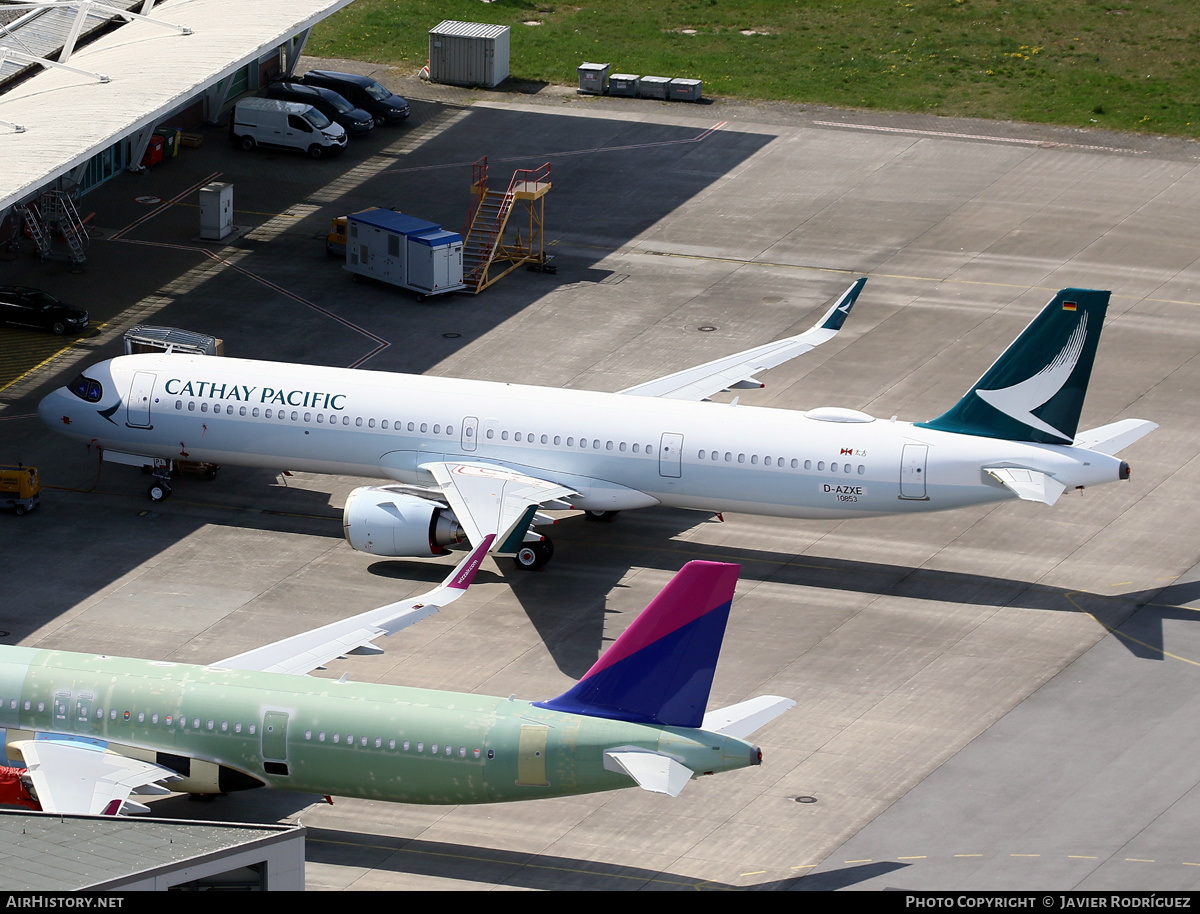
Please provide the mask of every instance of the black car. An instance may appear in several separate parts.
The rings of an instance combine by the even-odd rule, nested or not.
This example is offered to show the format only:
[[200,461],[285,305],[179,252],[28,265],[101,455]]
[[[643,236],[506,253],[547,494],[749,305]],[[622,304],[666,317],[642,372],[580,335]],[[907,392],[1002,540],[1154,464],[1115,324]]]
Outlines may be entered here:
[[335,91],[317,86],[288,81],[281,81],[271,85],[267,91],[267,97],[275,99],[305,103],[310,105],[340,125],[351,135],[364,135],[375,128],[375,117],[367,111],[356,107]]
[[409,117],[411,108],[406,100],[392,93],[374,80],[364,76],[339,72],[319,70],[309,70],[300,81],[306,85],[327,88],[341,95],[351,103],[369,112],[374,118],[376,124],[397,123]]
[[48,330],[60,335],[69,332],[80,332],[89,325],[89,317],[86,311],[73,308],[45,292],[31,287],[0,286],[0,323],[28,326]]

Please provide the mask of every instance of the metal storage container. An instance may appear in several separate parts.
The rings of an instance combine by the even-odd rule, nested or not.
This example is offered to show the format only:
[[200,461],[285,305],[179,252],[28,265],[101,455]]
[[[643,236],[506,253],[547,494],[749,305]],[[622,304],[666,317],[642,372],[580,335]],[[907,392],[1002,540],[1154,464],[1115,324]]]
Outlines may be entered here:
[[700,101],[702,97],[702,81],[694,79],[676,78],[670,81],[669,88],[669,98],[681,101]]
[[428,295],[455,291],[464,287],[462,280],[462,238],[456,233],[444,231],[438,224],[386,209],[373,209],[347,216],[348,229],[346,270],[357,275],[367,276],[417,292],[419,300]]
[[233,221],[234,212],[233,195],[234,185],[230,183],[212,182],[201,188],[199,193],[200,205],[200,238],[206,240],[222,240],[232,233],[234,228]]
[[456,85],[495,87],[509,75],[510,29],[506,26],[446,20],[429,31],[429,75],[432,82]]
[[609,78],[608,86],[610,95],[618,96],[637,97],[640,77],[636,75],[624,74],[612,74]]
[[640,97],[647,98],[651,98],[666,99],[668,86],[671,81],[669,77],[647,76],[642,76],[639,82],[638,91]]
[[608,91],[608,75],[610,64],[591,63],[585,62],[578,67],[579,90],[581,93],[603,95]]
[[409,235],[407,242],[408,252],[407,287],[432,294],[463,289],[463,241],[460,234],[446,230]]

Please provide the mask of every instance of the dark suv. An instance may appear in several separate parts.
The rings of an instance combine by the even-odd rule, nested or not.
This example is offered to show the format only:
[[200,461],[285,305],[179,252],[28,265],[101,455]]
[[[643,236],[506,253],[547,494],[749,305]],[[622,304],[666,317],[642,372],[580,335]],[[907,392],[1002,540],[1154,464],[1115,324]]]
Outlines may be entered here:
[[374,129],[375,123],[373,115],[367,111],[356,107],[335,91],[321,87],[288,81],[281,81],[271,85],[267,91],[267,97],[275,99],[305,103],[310,105],[340,125],[351,135],[363,135]]
[[48,330],[59,335],[69,332],[80,332],[89,325],[89,317],[86,311],[73,308],[41,290],[29,287],[0,286],[0,323],[12,324]]
[[341,95],[352,104],[369,112],[374,118],[376,124],[397,123],[409,117],[411,108],[406,100],[392,93],[374,80],[364,76],[339,72],[319,70],[309,70],[301,79],[302,84],[329,89]]

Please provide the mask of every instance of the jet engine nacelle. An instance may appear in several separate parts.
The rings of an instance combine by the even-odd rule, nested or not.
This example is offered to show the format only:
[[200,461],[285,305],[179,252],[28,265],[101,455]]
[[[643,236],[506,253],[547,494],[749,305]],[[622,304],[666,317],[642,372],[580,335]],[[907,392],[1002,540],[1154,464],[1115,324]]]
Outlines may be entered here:
[[343,521],[345,539],[355,550],[379,556],[398,557],[429,557],[443,554],[447,551],[444,547],[462,542],[466,536],[453,514],[444,507],[422,498],[397,492],[381,487],[358,487],[351,492],[345,503]]

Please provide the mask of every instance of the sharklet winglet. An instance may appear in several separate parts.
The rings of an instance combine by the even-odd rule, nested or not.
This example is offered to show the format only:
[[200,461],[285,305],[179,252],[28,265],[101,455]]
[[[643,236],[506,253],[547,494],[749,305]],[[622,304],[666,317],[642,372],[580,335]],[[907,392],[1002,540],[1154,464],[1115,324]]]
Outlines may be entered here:
[[472,551],[467,559],[458,566],[452,579],[447,581],[445,586],[456,589],[464,590],[468,588],[495,538],[495,534],[488,534]]

